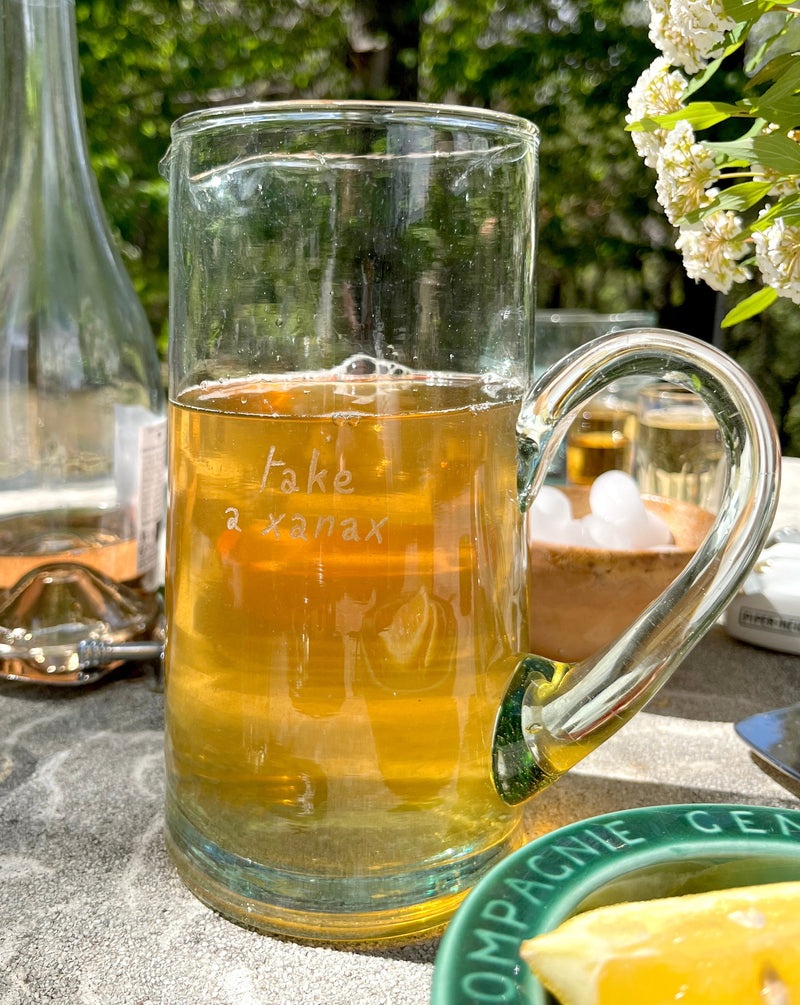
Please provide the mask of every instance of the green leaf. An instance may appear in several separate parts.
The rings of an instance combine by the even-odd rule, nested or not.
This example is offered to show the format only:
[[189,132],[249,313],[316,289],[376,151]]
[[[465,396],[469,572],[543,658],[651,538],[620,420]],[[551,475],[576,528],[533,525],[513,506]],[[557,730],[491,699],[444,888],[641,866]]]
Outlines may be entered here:
[[751,181],[734,185],[722,191],[718,198],[718,208],[727,211],[742,212],[758,204],[767,194],[771,188],[772,182],[759,182]]
[[800,202],[798,202],[783,211],[780,215],[786,224],[797,227],[800,226]]
[[778,295],[776,290],[770,287],[765,287],[741,301],[725,315],[721,322],[721,327],[729,327],[756,315],[776,301]]
[[800,194],[794,194],[789,196],[785,196],[776,202],[770,209],[765,211],[751,227],[752,230],[759,230],[763,229],[776,219],[781,218],[788,224],[794,226],[800,225]]
[[652,132],[661,127],[658,122],[651,118],[646,117],[635,122],[626,124],[625,129],[626,132],[639,132],[643,131]]
[[747,182],[731,186],[721,191],[712,203],[700,210],[687,214],[686,219],[688,223],[694,223],[715,211],[731,211],[737,213],[744,212],[759,203],[767,194],[771,188],[772,182]]
[[753,23],[750,19],[738,23],[731,29],[728,35],[728,43],[725,48],[723,54],[723,58],[728,57],[743,45],[747,41]]
[[749,102],[749,108],[752,115],[760,116],[775,124],[781,129],[787,132],[791,129],[795,128],[800,120],[800,97],[792,96],[773,101],[762,96],[761,98]]
[[724,60],[726,54],[711,62],[699,73],[690,76],[687,87],[684,92],[684,100],[688,99],[691,95],[703,87],[715,74]]
[[682,109],[668,114],[653,117],[653,121],[661,128],[670,128],[680,121],[688,121],[694,129],[703,129],[708,128],[731,117],[745,116],[749,114],[736,105],[724,102],[710,101],[697,101],[689,104]]
[[782,99],[796,93],[800,87],[800,63],[796,58],[791,60],[768,90],[764,93],[763,98],[768,99],[773,101]]
[[800,174],[800,144],[783,133],[773,132],[739,140],[730,143],[716,142],[706,142],[707,148],[737,160],[743,160],[749,163],[757,163],[786,175]]
[[797,56],[795,53],[784,53],[771,59],[760,68],[748,81],[748,88],[756,87],[779,78],[787,68],[796,64]]
[[784,5],[777,0],[723,0],[723,8],[727,15],[737,21],[750,20],[756,20],[776,6]]
[[724,156],[723,165],[729,167],[747,167],[754,158],[752,137],[745,136],[735,141],[726,142],[710,141],[704,141],[704,145],[710,152]]
[[800,68],[800,60],[793,58],[784,68],[778,78],[762,95],[748,100],[746,104],[753,114],[761,116],[788,130],[795,127],[800,119]]

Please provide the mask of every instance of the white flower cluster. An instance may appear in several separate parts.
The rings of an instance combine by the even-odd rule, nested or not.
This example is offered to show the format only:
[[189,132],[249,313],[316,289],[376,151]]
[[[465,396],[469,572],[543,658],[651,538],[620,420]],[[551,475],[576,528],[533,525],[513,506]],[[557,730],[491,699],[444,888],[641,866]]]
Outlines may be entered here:
[[649,0],[651,20],[649,37],[655,46],[662,52],[672,65],[683,67],[689,73],[696,73],[704,68],[709,58],[715,58],[722,53],[726,34],[735,26],[735,22],[725,14],[722,3],[717,0]]
[[681,120],[669,131],[656,159],[657,180],[656,193],[669,221],[674,224],[693,211],[711,203],[718,191],[712,187],[719,177],[720,173],[711,154],[703,144],[696,141],[693,129],[686,120]]
[[[687,84],[685,77],[676,70],[672,70],[669,60],[662,56],[655,59],[651,65],[641,75],[629,96],[629,105],[630,111],[625,120],[630,124],[645,119],[678,111],[683,107],[682,100]],[[658,129],[653,132],[639,131],[632,133],[634,145],[647,166],[655,168],[659,151],[668,134],[667,129]]]
[[[709,61],[722,55],[736,21],[726,14],[723,0],[648,0],[651,12],[650,39],[661,53],[641,75],[629,96],[628,125],[639,127],[631,131],[634,145],[647,166],[656,169],[656,195],[669,221],[679,229],[675,247],[681,252],[687,275],[727,294],[733,285],[754,277],[748,265],[755,264],[762,281],[779,295],[800,304],[800,226],[786,225],[777,210],[764,219],[771,206],[767,204],[757,222],[746,225],[739,214],[713,206],[727,182],[746,180],[771,183],[769,198],[777,200],[800,193],[800,174],[785,174],[755,162],[742,168],[742,161],[730,162],[695,137],[686,100],[689,81],[685,75],[704,71]],[[800,146],[800,130],[783,127],[787,135]],[[762,134],[778,131],[781,127],[773,123],[761,127]],[[652,121],[670,115],[668,126]]]
[[800,227],[787,225],[779,218],[762,229],[755,229],[752,236],[755,252],[756,263],[765,282],[777,291],[780,296],[788,297],[796,304],[800,304]]
[[750,270],[739,263],[750,251],[742,236],[740,218],[730,211],[716,211],[695,225],[682,227],[675,246],[682,253],[684,266],[689,277],[696,280],[703,280],[714,289],[723,293],[728,293],[733,284],[752,278]]

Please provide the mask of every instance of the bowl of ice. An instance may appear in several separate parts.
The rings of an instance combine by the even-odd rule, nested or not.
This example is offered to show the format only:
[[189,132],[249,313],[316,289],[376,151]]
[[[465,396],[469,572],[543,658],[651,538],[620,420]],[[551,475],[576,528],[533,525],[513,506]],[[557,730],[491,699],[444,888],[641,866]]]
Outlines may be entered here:
[[715,520],[713,514],[692,504],[640,493],[635,481],[622,471],[609,471],[597,478],[591,486],[543,487],[531,504],[527,518],[530,651],[550,659],[571,662],[585,658],[613,641],[680,573],[707,534]]

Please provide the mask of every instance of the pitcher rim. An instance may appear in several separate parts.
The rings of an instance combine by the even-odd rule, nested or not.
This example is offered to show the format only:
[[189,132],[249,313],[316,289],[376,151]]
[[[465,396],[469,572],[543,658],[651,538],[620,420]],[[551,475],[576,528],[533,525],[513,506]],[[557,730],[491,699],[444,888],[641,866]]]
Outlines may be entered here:
[[193,135],[214,128],[256,123],[266,126],[284,126],[291,120],[307,125],[316,122],[349,121],[355,124],[385,124],[391,122],[426,125],[432,128],[470,128],[488,132],[516,133],[517,138],[538,143],[541,131],[531,120],[511,113],[481,107],[409,101],[302,99],[293,99],[270,102],[254,102],[210,107],[185,113],[173,121],[170,130],[171,139],[175,140],[187,134]]

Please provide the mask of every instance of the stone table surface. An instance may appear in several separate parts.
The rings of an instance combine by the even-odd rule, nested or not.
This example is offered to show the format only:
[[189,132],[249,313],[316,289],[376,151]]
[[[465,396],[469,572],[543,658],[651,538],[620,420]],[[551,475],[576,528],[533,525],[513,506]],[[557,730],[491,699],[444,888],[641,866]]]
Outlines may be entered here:
[[[179,881],[165,850],[163,834],[163,694],[153,673],[125,668],[93,686],[75,690],[40,687],[0,680],[0,1005],[52,1002],[69,1005],[423,1005],[428,1001],[438,942],[437,937],[404,944],[343,949],[309,945],[256,934],[222,919],[195,899]],[[800,657],[760,649],[735,641],[716,624],[646,709],[596,751],[528,805],[524,824],[530,839],[586,817],[631,807],[688,802],[726,802],[797,807],[800,789],[751,754],[734,732],[733,723],[753,713],[800,702]],[[784,485],[775,526],[800,525],[800,459],[784,459]]]
[[[368,948],[317,947],[257,934],[225,921],[195,899],[180,883],[167,855],[163,837],[163,694],[151,673],[118,673],[86,689],[70,690],[0,682],[0,1004],[56,1002],[60,1005],[349,1005],[419,1005],[428,1001],[438,939]],[[799,790],[753,756],[735,734],[733,724],[746,715],[800,701],[800,657],[762,650],[732,640],[718,624],[689,656],[651,704],[602,747],[528,805],[525,824],[531,838],[586,817],[631,807],[680,802],[729,802],[796,807]]]

